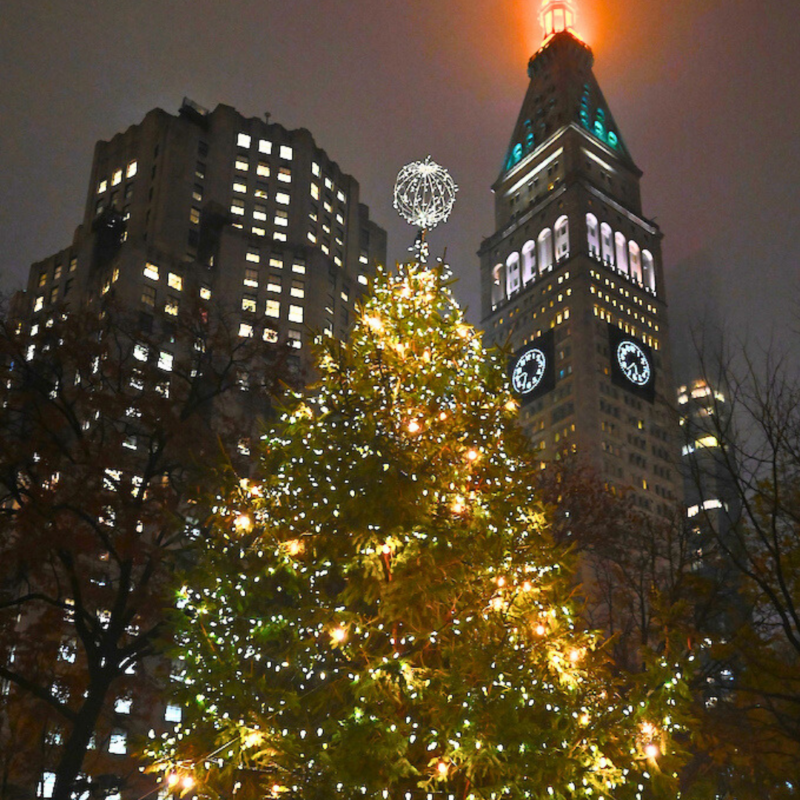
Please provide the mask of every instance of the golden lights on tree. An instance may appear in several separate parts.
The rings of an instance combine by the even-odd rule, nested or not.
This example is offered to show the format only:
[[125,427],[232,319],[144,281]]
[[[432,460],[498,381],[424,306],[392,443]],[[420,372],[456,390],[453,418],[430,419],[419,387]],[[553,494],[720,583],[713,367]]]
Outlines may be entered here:
[[570,558],[548,537],[547,514],[533,490],[533,460],[516,425],[517,404],[508,392],[503,353],[485,351],[450,293],[448,270],[412,264],[378,277],[347,344],[329,343],[320,355],[321,382],[263,438],[257,471],[245,486],[236,478],[220,488],[212,527],[183,586],[175,656],[184,669],[175,686],[185,710],[182,727],[153,746],[158,768],[191,773],[198,797],[211,797],[238,785],[237,798],[329,796],[333,798],[447,798],[637,798],[646,783],[641,754],[648,754],[640,725],[644,719],[660,719],[659,764],[673,758],[668,734],[679,726],[679,667],[660,657],[654,675],[624,683],[607,668],[601,635],[586,630],[574,605]]

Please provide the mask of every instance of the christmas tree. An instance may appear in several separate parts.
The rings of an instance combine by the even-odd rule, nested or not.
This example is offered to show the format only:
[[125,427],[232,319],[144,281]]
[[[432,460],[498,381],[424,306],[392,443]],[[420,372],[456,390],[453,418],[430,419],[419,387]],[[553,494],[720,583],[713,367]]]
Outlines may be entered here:
[[638,798],[652,791],[652,776],[669,776],[678,760],[669,734],[678,726],[682,682],[678,667],[662,655],[638,681],[612,676],[600,635],[582,629],[569,554],[557,549],[548,534],[547,512],[532,491],[534,462],[516,425],[517,405],[507,386],[504,354],[486,351],[451,294],[448,268],[413,264],[378,278],[371,297],[362,307],[347,345],[328,339],[319,353],[320,383],[286,412],[277,432],[264,436],[258,466],[248,480],[233,475],[218,495],[211,528],[181,591],[177,636],[184,718],[176,733],[156,745],[158,767],[170,782],[207,796],[327,798]]

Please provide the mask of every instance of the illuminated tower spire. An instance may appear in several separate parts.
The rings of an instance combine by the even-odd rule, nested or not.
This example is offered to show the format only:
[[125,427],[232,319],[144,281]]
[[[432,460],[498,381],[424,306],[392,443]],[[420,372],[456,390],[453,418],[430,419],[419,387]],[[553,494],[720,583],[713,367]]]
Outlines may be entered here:
[[576,13],[573,0],[542,0],[542,6],[540,12],[540,20],[544,33],[545,41],[557,33],[565,31],[575,34]]

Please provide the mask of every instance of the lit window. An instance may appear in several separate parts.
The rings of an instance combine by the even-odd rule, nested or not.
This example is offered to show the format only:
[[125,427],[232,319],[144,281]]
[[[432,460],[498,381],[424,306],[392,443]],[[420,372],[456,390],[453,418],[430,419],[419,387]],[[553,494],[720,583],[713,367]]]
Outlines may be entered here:
[[323,204],[324,210],[328,213],[332,213],[332,205],[327,201],[326,200]]
[[118,169],[113,172],[112,177],[112,186],[115,186],[121,183],[122,179],[122,173],[123,175],[122,169]]
[[231,213],[236,215],[243,216],[245,211],[244,201],[240,200],[234,199],[231,206]]
[[292,146],[281,145],[280,150],[280,157],[287,160],[291,160],[293,156]]
[[288,227],[288,214],[285,210],[277,209],[275,214],[274,221],[274,225],[282,227]]
[[342,301],[347,302],[349,302],[349,296],[348,292],[343,290],[340,294]]
[[346,202],[346,198],[343,192],[341,190],[337,192],[337,198],[339,202],[344,203]]
[[182,711],[181,707],[173,704],[168,704],[166,707],[164,717],[165,721],[169,723],[180,723],[182,718]]
[[251,144],[251,136],[245,133],[239,132],[237,139],[237,146],[247,148],[249,148]]
[[285,192],[277,192],[275,196],[276,202],[283,205],[290,205],[290,195]]
[[200,287],[200,295],[201,299],[208,300],[212,297],[210,288],[206,287]]
[[100,194],[106,191],[107,189],[107,180],[104,179],[99,182],[97,190],[97,193]]
[[57,299],[59,290],[58,286],[51,288],[49,299],[49,303],[54,303]]
[[269,266],[274,268],[281,269],[283,268],[283,259],[273,256],[271,256],[269,260]]
[[264,341],[272,343],[276,343],[278,340],[278,332],[274,329],[269,327],[265,327],[263,331],[263,337]]
[[316,235],[311,231],[307,231],[307,237],[310,242],[316,245],[317,239]]
[[263,221],[267,221],[266,206],[262,204],[254,204],[253,216],[254,220]]
[[253,325],[246,323],[241,323],[239,329],[239,336],[243,338],[249,338],[253,336]]
[[272,142],[264,139],[259,139],[259,152],[270,155],[272,151]]
[[246,260],[250,262],[256,263],[260,263],[260,254],[258,250],[251,248],[247,250]]
[[325,183],[325,188],[329,190],[333,190],[334,185],[330,178],[326,177],[324,181]]
[[74,272],[77,268],[77,257],[74,257],[70,259],[69,268],[69,273]]
[[246,184],[236,180],[233,184],[232,188],[234,192],[241,193],[243,194],[247,192],[247,188]]
[[266,311],[265,309],[266,316],[273,318],[278,318],[280,315],[280,303],[276,300],[267,300],[266,303]]
[[291,285],[290,292],[291,296],[302,299],[304,296],[304,282],[301,280],[293,280]]
[[127,164],[126,173],[126,178],[133,178],[137,174],[138,168],[138,163],[136,160],[132,160]]
[[121,714],[126,714],[126,715],[131,713],[132,701],[131,697],[120,697],[116,699],[114,706],[114,712]]
[[280,277],[274,276],[269,276],[267,286],[267,291],[271,293],[280,293],[282,288],[281,281]]
[[255,236],[263,237],[266,235],[266,231],[263,227],[257,226],[252,226],[251,231]]
[[316,162],[312,162],[312,174],[315,176],[319,177],[321,173],[319,164]]
[[286,233],[279,231],[273,231],[273,241],[287,242],[287,237]]
[[257,175],[261,177],[270,177],[270,167],[268,163],[264,162],[259,162],[257,168]]
[[316,200],[319,199],[320,193],[319,186],[312,182],[310,191],[312,198]]
[[280,182],[289,183],[291,182],[291,168],[283,166],[279,168],[278,179]]
[[358,277],[358,282],[363,285],[368,285],[368,278],[363,274],[359,274]]
[[127,750],[127,733],[120,729],[115,729],[111,734],[109,739],[108,752],[112,754],[126,754]]
[[258,288],[258,271],[253,268],[246,268],[243,283],[246,286],[254,288]]
[[299,323],[303,323],[303,307],[299,305],[289,305],[289,311],[288,318],[290,322]]
[[38,787],[38,791],[37,793],[38,797],[47,799],[52,798],[54,790],[56,778],[56,774],[53,772],[44,772]]
[[190,224],[199,224],[200,220],[200,210],[196,207],[192,207],[190,211]]
[[172,316],[177,316],[179,312],[179,302],[177,298],[169,297],[165,304],[165,313]]
[[141,344],[136,344],[133,350],[133,354],[135,359],[143,362],[147,361],[148,355],[148,346]]
[[172,371],[174,358],[173,354],[166,351],[160,351],[158,361],[158,368],[167,371]]
[[306,274],[306,267],[304,263],[298,262],[294,262],[292,266],[292,272],[299,274]]
[[144,304],[151,307],[155,307],[156,295],[156,288],[149,286],[144,286],[143,291],[141,299]]
[[267,199],[268,197],[267,187],[266,184],[258,182],[254,191],[254,197],[258,199]]
[[337,224],[344,225],[344,218],[342,214],[337,212],[336,217]]
[[706,435],[695,441],[696,447],[704,447],[709,448],[718,446],[718,441],[715,435]]
[[159,280],[159,270],[158,266],[152,263],[147,262],[144,269],[144,276],[150,279],[155,280]]
[[170,272],[168,275],[168,285],[169,287],[178,291],[182,291],[183,285],[183,279],[180,275]]
[[256,311],[256,298],[251,295],[245,295],[242,299],[241,307],[243,311],[255,313]]
[[40,287],[44,286],[47,281],[47,272],[48,271],[44,270],[40,273],[38,280],[38,286]]
[[290,330],[288,333],[288,344],[292,347],[296,349],[300,349],[302,345],[302,335],[300,331]]

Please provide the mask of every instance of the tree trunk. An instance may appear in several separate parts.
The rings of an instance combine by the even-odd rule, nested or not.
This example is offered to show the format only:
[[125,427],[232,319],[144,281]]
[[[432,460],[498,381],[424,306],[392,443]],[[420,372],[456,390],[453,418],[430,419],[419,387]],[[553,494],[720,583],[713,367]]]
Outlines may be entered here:
[[52,800],[71,800],[75,783],[78,777],[92,737],[96,730],[98,720],[102,710],[109,687],[110,681],[108,676],[104,675],[99,680],[91,684],[85,701],[79,711],[68,738],[65,742],[60,761],[56,769],[56,778]]

